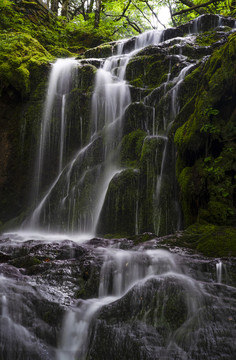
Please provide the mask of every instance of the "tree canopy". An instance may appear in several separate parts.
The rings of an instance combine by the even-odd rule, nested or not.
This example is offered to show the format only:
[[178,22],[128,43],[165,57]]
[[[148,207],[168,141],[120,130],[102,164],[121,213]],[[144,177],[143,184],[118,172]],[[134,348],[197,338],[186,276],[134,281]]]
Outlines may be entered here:
[[34,0],[37,2],[44,2],[51,11],[54,19],[52,26],[39,21],[39,25],[27,20],[21,12],[22,7],[19,5],[35,4],[30,0],[0,0],[0,8],[6,8],[2,14],[0,26],[3,30],[20,31],[32,34],[37,33],[37,38],[40,38],[43,45],[48,44],[63,47],[78,47],[78,43],[82,47],[91,47],[99,45],[100,43],[133,36],[150,29],[163,28],[160,12],[163,8],[169,10],[169,26],[177,26],[195,18],[201,14],[208,13],[220,14],[226,16],[234,16],[236,13],[236,0],[167,0]]
[[95,31],[99,29],[99,33],[108,38],[113,38],[133,35],[162,25],[158,15],[161,7],[168,7],[170,14],[170,25],[177,25],[190,20],[204,13],[215,13],[227,16],[235,14],[236,6],[236,0],[180,0],[176,1],[172,0],[84,0],[47,0],[47,4],[54,13],[64,17],[69,21],[68,26],[69,30],[76,29],[90,31]]

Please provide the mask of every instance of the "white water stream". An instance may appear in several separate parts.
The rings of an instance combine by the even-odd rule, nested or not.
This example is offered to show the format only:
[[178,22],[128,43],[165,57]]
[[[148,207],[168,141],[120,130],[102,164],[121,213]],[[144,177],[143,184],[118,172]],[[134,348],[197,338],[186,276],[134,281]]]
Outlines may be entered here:
[[[117,54],[105,60],[101,68],[97,70],[94,90],[91,102],[91,109],[90,140],[85,146],[81,148],[69,164],[64,164],[67,95],[70,91],[76,72],[76,68],[81,67],[80,62],[73,59],[60,59],[53,64],[49,81],[48,94],[43,116],[39,147],[36,164],[34,190],[34,201],[38,203],[29,219],[24,223],[24,228],[30,231],[61,231],[69,233],[91,233],[95,234],[97,225],[108,187],[112,178],[123,170],[119,164],[119,150],[118,146],[122,136],[124,112],[131,102],[130,90],[125,78],[126,67],[131,57],[144,47],[150,44],[158,44],[161,40],[162,32],[152,31],[143,34],[136,38],[134,50],[126,54],[124,48],[126,40],[122,41],[118,44]],[[45,161],[53,151],[58,151],[57,176],[39,201],[39,193],[42,188],[43,173]],[[55,148],[53,117],[58,101],[60,102],[59,147],[53,150],[53,145]],[[58,209],[57,220],[52,220],[51,209],[51,203],[57,186],[62,188],[59,200],[57,194]],[[93,157],[97,155],[92,148],[99,147],[99,162]],[[83,118],[79,118],[81,130]],[[85,200],[84,193],[85,187],[87,195]],[[90,163],[86,164],[90,158]]]
[[[168,279],[174,279],[181,283],[186,292],[186,302],[188,309],[188,318],[186,322],[190,321],[191,318],[196,317],[201,305],[201,299],[202,295],[201,290],[197,282],[182,273],[181,269],[177,264],[174,256],[169,252],[162,250],[130,251],[111,248],[105,249],[102,248],[97,251],[103,254],[104,262],[100,274],[100,281],[98,298],[85,300],[80,300],[77,307],[73,307],[67,314],[64,320],[64,324],[57,353],[57,360],[85,360],[89,352],[89,345],[91,325],[102,308],[124,297],[130,291],[134,291],[134,297],[141,287],[145,287],[145,283],[154,279],[163,283]],[[144,318],[148,314],[143,314]],[[175,334],[176,338],[179,335]],[[184,325],[182,330],[184,332]]]
[[59,59],[52,67],[52,69],[49,80],[48,91],[44,108],[40,134],[40,139],[36,161],[34,186],[33,189],[34,202],[37,202],[38,200],[41,185],[43,166],[44,166],[45,158],[49,156],[48,152],[51,146],[53,145],[49,142],[51,138],[50,133],[52,130],[51,124],[53,115],[53,108],[55,105],[55,101],[57,96],[59,97],[62,104],[61,116],[60,131],[59,162],[59,172],[61,171],[63,154],[64,142],[65,115],[64,112],[66,99],[66,95],[70,90],[72,78],[73,74],[72,75],[73,70],[77,64],[77,61],[73,59]]
[[[47,231],[56,233],[61,232],[71,234],[95,234],[109,185],[114,176],[124,171],[120,164],[120,144],[122,137],[125,111],[131,103],[130,87],[125,79],[126,68],[129,60],[145,47],[152,44],[157,45],[162,41],[163,31],[149,31],[135,38],[130,51],[127,45],[129,40],[120,41],[117,46],[117,54],[106,59],[96,73],[94,90],[91,100],[90,122],[89,127],[90,136],[88,141],[83,145],[69,162],[65,163],[66,138],[67,134],[67,99],[71,91],[79,81],[77,72],[79,67],[83,66],[79,60],[69,59],[59,59],[53,65],[49,80],[48,93],[42,121],[39,147],[37,157],[33,192],[36,205],[31,215],[23,224],[24,230],[33,231]],[[163,217],[163,210],[159,208],[163,176],[167,159],[168,133],[172,123],[179,111],[178,100],[179,89],[184,78],[195,64],[187,64],[175,78],[171,80],[169,72],[165,88],[171,83],[171,88],[168,92],[170,99],[170,114],[163,118],[164,129],[158,129],[156,122],[156,106],[151,106],[153,117],[152,129],[146,129],[150,135],[165,139],[160,169],[161,173],[157,175],[155,190],[153,194],[153,225],[154,231],[158,236],[160,229],[161,217]],[[50,157],[55,176],[51,184],[40,199],[39,194],[45,186],[44,174],[49,170],[48,163]],[[139,204],[137,198],[135,214],[135,232],[139,231]],[[78,119],[81,133],[78,137],[82,140],[84,116],[81,112]],[[179,55],[180,61],[183,61],[184,57]],[[148,101],[148,97],[144,99],[144,104]],[[181,227],[179,219],[177,228]],[[57,135],[59,141],[55,140]]]
[[[145,46],[160,43],[162,36],[162,32],[148,32],[136,38],[134,50],[126,54],[126,41],[121,41],[118,47],[118,54],[105,60],[101,68],[97,72],[94,91],[91,101],[91,118],[89,139],[74,155],[69,162],[65,162],[67,114],[67,99],[72,89],[71,85],[80,62],[73,59],[59,60],[53,65],[49,82],[48,95],[43,116],[35,174],[34,199],[37,204],[25,225],[26,231],[7,234],[12,242],[12,249],[26,240],[51,242],[63,240],[70,240],[81,242],[94,236],[109,185],[113,177],[123,171],[119,161],[119,145],[122,135],[124,114],[131,101],[130,87],[125,80],[126,67],[132,56]],[[72,307],[68,307],[56,351],[56,360],[85,360],[89,354],[90,336],[100,312],[105,311],[118,302],[126,301],[127,297],[130,305],[133,296],[140,304],[144,300],[140,294],[144,294],[147,302],[153,301],[145,290],[146,284],[153,281],[156,299],[154,317],[155,328],[161,329],[160,323],[164,317],[163,313],[168,300],[172,300],[171,283],[177,284],[184,295],[182,302],[187,310],[187,317],[175,330],[171,329],[165,343],[160,359],[171,359],[172,348],[180,349],[180,356],[176,351],[173,358],[186,360],[196,351],[193,337],[199,337],[199,345],[202,340],[199,329],[202,321],[201,310],[206,308],[209,298],[206,288],[206,283],[195,280],[186,274],[180,265],[177,256],[163,250],[147,250],[140,248],[135,251],[114,248],[97,248],[97,257],[102,260],[97,298],[81,300]],[[37,287],[20,287],[19,281],[0,276],[1,315],[2,347],[11,345],[9,338],[19,338],[19,343],[24,344],[23,349],[30,349],[28,360],[32,360],[34,347],[38,346],[40,353],[44,354],[41,345],[21,323],[18,316],[32,313],[25,298],[25,292],[34,293],[33,299],[38,299]],[[153,118],[152,126],[149,130],[149,135],[143,142],[155,137],[162,145],[159,169],[154,186],[153,201],[156,207],[159,207],[168,149],[168,133],[175,116],[179,113],[178,95],[184,78],[195,64],[187,64],[174,79],[168,74],[167,81],[164,85],[165,95],[169,97],[169,115],[163,119],[163,126],[156,126],[157,107],[150,105],[148,97],[143,102],[152,110]],[[51,152],[56,153],[55,176],[45,193],[41,194],[45,165]],[[226,269],[223,262],[214,263],[218,289],[226,276]],[[150,309],[143,306],[143,314],[134,323],[138,326],[147,326]],[[161,212],[154,212],[155,233],[159,233]],[[135,229],[139,233],[139,205],[137,192],[135,215],[136,220]],[[55,119],[54,113],[57,109],[60,114],[58,123],[54,134],[53,123]],[[80,138],[83,145],[83,113],[78,118],[81,131]],[[50,209],[56,203],[57,218],[52,220]],[[164,284],[163,299],[158,294],[160,284]],[[160,300],[162,310],[162,314],[157,315],[157,307]],[[198,32],[199,21],[194,22],[194,28]],[[51,359],[55,357],[42,355],[41,359]],[[56,258],[54,266],[60,264],[60,258]],[[18,311],[16,304],[22,306],[22,312]],[[80,212],[77,211],[78,203],[82,203]],[[55,147],[55,133],[58,137],[58,142]],[[59,270],[57,276],[64,281]],[[6,360],[11,360],[11,350]],[[226,309],[225,315],[231,321]],[[86,202],[82,197],[86,192]],[[9,285],[13,290],[8,293]],[[89,181],[91,187],[86,187]]]

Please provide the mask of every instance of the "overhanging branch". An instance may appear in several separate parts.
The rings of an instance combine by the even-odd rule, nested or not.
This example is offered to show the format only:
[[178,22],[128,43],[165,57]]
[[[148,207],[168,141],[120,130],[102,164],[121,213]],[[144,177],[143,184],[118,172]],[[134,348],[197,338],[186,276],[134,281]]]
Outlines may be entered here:
[[213,3],[219,2],[221,0],[211,0],[207,2],[202,4],[196,5],[188,9],[185,9],[180,11],[173,14],[172,16],[176,16],[179,15],[192,11],[201,7],[204,7],[209,5]]

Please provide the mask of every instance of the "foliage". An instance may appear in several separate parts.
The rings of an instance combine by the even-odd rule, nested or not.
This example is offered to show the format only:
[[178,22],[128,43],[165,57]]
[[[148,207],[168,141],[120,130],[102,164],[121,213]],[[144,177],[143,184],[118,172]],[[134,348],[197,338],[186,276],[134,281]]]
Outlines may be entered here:
[[[236,10],[235,5],[235,1],[233,0],[225,0],[223,1],[217,1],[204,7],[197,8],[196,10],[191,11],[175,16],[174,19],[176,23],[176,25],[180,25],[184,23],[194,19],[198,16],[205,13],[220,14],[220,15],[225,16],[234,15]],[[181,0],[177,2],[172,0],[171,1],[171,3],[172,13],[176,13],[181,11],[185,9],[190,9],[192,6],[197,5],[204,4],[208,1],[206,0],[184,1]],[[191,6],[189,5],[192,4]]]
[[[68,1],[62,0],[62,6],[67,6],[67,11],[62,10],[60,16],[54,16],[50,15],[49,19],[43,18],[39,18],[34,21],[27,16],[18,5],[21,1],[2,0],[0,6],[1,10],[0,19],[0,31],[6,32],[13,31],[25,32],[38,39],[47,49],[47,45],[67,48],[72,46],[85,47],[94,47],[104,42],[132,36],[160,25],[158,14],[161,7],[165,6],[170,8],[172,13],[180,10],[186,8],[185,1],[176,2],[172,0],[155,1],[149,0],[128,0],[122,1],[106,0],[92,1],[72,0]],[[204,12],[218,13],[224,15],[232,14],[233,10],[232,4],[232,0],[220,1],[200,10],[187,13],[176,17],[172,17],[172,25],[177,25],[192,19]],[[54,8],[56,2],[52,1],[50,6],[54,13],[59,14],[60,10]],[[200,3],[204,3],[205,0],[186,1],[195,5]],[[25,0],[23,6],[34,6],[32,2]],[[98,10],[96,4],[100,4]],[[99,10],[99,19],[97,16]]]

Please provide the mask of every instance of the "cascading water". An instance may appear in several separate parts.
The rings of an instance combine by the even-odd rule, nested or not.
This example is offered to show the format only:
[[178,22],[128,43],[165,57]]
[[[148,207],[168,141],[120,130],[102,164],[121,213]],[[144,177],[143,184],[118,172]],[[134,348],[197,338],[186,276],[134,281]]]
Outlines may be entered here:
[[[44,109],[41,127],[39,144],[36,162],[35,176],[33,186],[34,202],[37,203],[40,191],[42,188],[42,175],[45,170],[44,166],[45,164],[45,159],[53,155],[54,152],[59,153],[59,162],[58,169],[55,169],[56,172],[61,171],[62,167],[64,143],[65,139],[65,109],[66,95],[72,87],[73,71],[77,62],[73,59],[60,59],[53,65],[49,81],[48,92]],[[56,112],[61,106],[61,114],[59,114],[59,120],[53,121],[53,118],[58,115]],[[58,143],[56,137],[60,138]]]
[[[30,218],[23,224],[30,229],[42,229],[78,233],[95,233],[97,225],[108,187],[112,178],[123,171],[119,161],[119,145],[122,137],[124,114],[131,101],[130,89],[125,79],[125,71],[129,60],[142,48],[150,44],[159,44],[163,32],[153,31],[141,35],[135,39],[134,50],[126,54],[124,46],[125,41],[119,43],[117,49],[117,55],[109,58],[103,63],[102,67],[97,70],[94,89],[91,101],[91,109],[89,130],[90,134],[87,144],[79,149],[74,158],[66,165],[64,161],[64,154],[66,131],[67,97],[73,86],[77,86],[76,73],[76,68],[80,67],[80,62],[75,60],[59,60],[53,65],[49,83],[49,94],[45,106],[36,165],[34,192],[36,199],[41,188],[43,188],[42,173],[45,169],[46,158],[50,158],[50,153],[55,161],[54,180],[43,197],[38,203]],[[59,142],[59,146],[55,141],[55,135],[58,130],[55,126],[54,114],[59,112]],[[81,116],[79,122],[83,122]]]
[[[236,264],[234,258],[210,259],[176,247],[179,235],[167,246],[169,237],[158,238],[153,234],[143,234],[140,241],[139,235],[116,240],[94,239],[84,243],[85,233],[89,232],[90,239],[105,222],[107,213],[113,222],[111,228],[104,226],[102,231],[113,234],[123,226],[124,232],[131,223],[129,234],[150,231],[160,234],[168,234],[180,227],[180,212],[176,195],[175,168],[175,149],[170,139],[171,126],[182,107],[181,90],[186,78],[203,60],[188,59],[184,54],[184,44],[191,43],[193,37],[170,39],[167,32],[149,32],[134,39],[121,41],[113,47],[115,55],[104,60],[59,60],[53,65],[49,85],[49,96],[46,102],[41,127],[35,174],[37,181],[33,190],[36,207],[25,223],[25,228],[51,230],[51,234],[4,234],[0,240],[0,358],[8,360],[121,360],[171,360],[176,359],[187,360],[233,360],[235,356],[235,272]],[[146,53],[137,54],[143,47],[155,44],[149,48],[150,54],[157,54],[166,65],[163,77],[156,88],[146,87],[137,78],[131,87],[126,79],[130,62],[145,60]],[[193,32],[203,28],[201,18],[187,26]],[[130,203],[129,212],[124,212],[123,223],[113,227],[119,215]],[[217,17],[216,25],[225,25],[222,19]],[[83,75],[83,71],[94,80],[89,82]],[[128,160],[122,157],[127,145]],[[75,112],[76,127],[70,118]],[[134,79],[136,69],[129,67]],[[97,71],[92,64],[102,64]],[[46,177],[47,171],[51,166],[52,174]],[[126,188],[134,190],[131,197]],[[65,236],[61,231],[74,234]],[[84,104],[91,109],[85,112]],[[139,161],[133,158],[139,153]],[[111,211],[113,204],[117,212]],[[73,138],[74,146],[69,143]]]
[[[144,104],[146,113],[152,112],[152,125],[147,114],[143,128],[147,134],[142,148],[156,146],[156,159],[153,164],[147,162],[145,186],[143,182],[144,174],[138,169],[132,184],[134,194],[130,204],[123,204],[124,200],[110,198],[109,189],[120,179],[124,178],[129,164],[122,165],[121,155],[126,129],[127,115],[134,100],[134,91],[125,79],[128,64],[141,50],[148,46],[157,46],[166,38],[170,37],[168,31],[150,31],[130,40],[124,40],[117,43],[114,48],[115,55],[100,62],[100,67],[96,72],[93,89],[89,89],[90,114],[85,116],[85,111],[80,104],[76,121],[79,125],[73,126],[71,122],[76,94],[80,103],[81,92],[75,92],[85,81],[81,75],[84,64],[88,67],[94,61],[67,59],[58,61],[53,65],[49,83],[49,88],[42,121],[33,192],[35,208],[31,215],[24,223],[24,228],[78,234],[135,233],[149,231],[162,235],[170,233],[181,228],[182,221],[176,186],[174,146],[168,139],[170,129],[179,112],[179,94],[184,79],[195,68],[197,60],[189,61],[182,51],[184,44],[192,41],[192,34],[185,38],[177,38],[178,43],[174,54],[165,50],[165,55],[169,62],[167,78],[160,86],[146,96],[140,96],[139,104]],[[128,216],[124,212],[120,214],[118,207],[128,209],[130,205],[130,227],[119,230],[118,224]],[[78,145],[77,150],[71,148],[70,139],[72,126],[76,127]],[[203,27],[204,22],[201,17],[192,22],[190,29],[194,34]],[[216,17],[211,21],[217,26],[221,18]],[[112,220],[107,218],[107,213],[115,219],[115,226],[111,225]],[[150,216],[146,219],[146,212],[151,207]],[[112,209],[110,204],[115,201],[118,205]],[[164,190],[167,182],[170,190]],[[178,71],[172,69],[180,64]],[[165,101],[164,109],[159,105]],[[169,38],[164,48],[171,42]],[[159,92],[162,96],[155,96]]]
[[[68,313],[64,321],[64,326],[59,348],[57,355],[57,360],[84,360],[88,358],[89,350],[89,336],[91,332],[91,325],[95,318],[101,308],[117,301],[126,296],[127,293],[133,292],[133,296],[139,296],[140,289],[145,288],[147,282],[157,281],[163,284],[172,279],[181,285],[185,294],[185,300],[188,314],[186,320],[181,329],[169,339],[169,346],[177,345],[180,340],[183,341],[183,333],[186,334],[188,324],[196,320],[200,313],[202,304],[202,291],[197,282],[182,273],[181,269],[177,264],[174,256],[169,252],[162,250],[128,251],[112,249],[99,249],[104,255],[104,261],[100,272],[99,295],[97,299],[84,300],[79,303],[79,308],[72,308]],[[144,317],[148,316],[148,312],[142,316]],[[152,321],[158,321],[156,318]],[[167,349],[166,353],[170,352]]]

